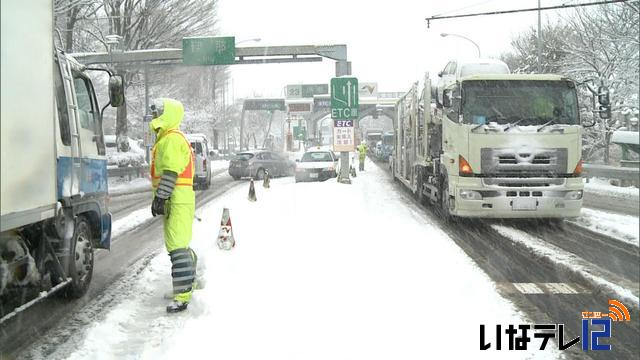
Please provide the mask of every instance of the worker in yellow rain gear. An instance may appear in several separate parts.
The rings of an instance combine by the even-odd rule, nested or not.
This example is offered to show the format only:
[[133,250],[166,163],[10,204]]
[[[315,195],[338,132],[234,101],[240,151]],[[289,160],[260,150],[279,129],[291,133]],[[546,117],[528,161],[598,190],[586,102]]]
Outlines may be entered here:
[[359,171],[364,171],[364,165],[366,156],[368,149],[367,145],[363,140],[360,145],[358,145],[357,149],[359,157]]
[[196,268],[197,258],[195,252],[188,247],[192,237],[192,225],[195,213],[195,194],[193,190],[194,158],[190,143],[179,129],[184,113],[183,105],[179,101],[171,99],[158,99],[152,101],[150,108],[153,118],[150,124],[150,129],[156,133],[156,141],[152,149],[151,175],[154,196],[151,210],[153,216],[164,215],[164,234],[165,246],[171,259],[172,265],[173,300],[166,308],[167,312],[178,312],[186,309],[191,298],[196,276]]

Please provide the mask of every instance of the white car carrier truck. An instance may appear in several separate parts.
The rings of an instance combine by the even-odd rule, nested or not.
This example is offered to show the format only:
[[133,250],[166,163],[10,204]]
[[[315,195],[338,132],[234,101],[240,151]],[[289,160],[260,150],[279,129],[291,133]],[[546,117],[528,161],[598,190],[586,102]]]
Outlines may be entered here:
[[570,79],[556,75],[521,75],[515,74],[493,75],[484,74],[464,77],[444,89],[443,107],[439,108],[431,104],[432,95],[431,82],[426,74],[421,92],[417,83],[397,102],[397,117],[394,124],[395,140],[392,168],[394,178],[413,192],[420,202],[430,201],[440,207],[444,217],[503,218],[562,218],[579,216],[582,205],[583,185],[582,177],[581,140],[582,127],[579,116],[576,86]]
[[[95,248],[109,249],[112,218],[107,207],[107,175],[105,149],[102,128],[102,112],[107,107],[99,108],[91,80],[85,75],[88,69],[54,47],[53,1],[2,0],[1,5],[1,137],[0,290],[0,325],[30,305],[55,292],[71,297],[80,297],[86,292],[92,277]],[[110,105],[119,107],[124,101],[122,79],[118,76],[109,76]]]

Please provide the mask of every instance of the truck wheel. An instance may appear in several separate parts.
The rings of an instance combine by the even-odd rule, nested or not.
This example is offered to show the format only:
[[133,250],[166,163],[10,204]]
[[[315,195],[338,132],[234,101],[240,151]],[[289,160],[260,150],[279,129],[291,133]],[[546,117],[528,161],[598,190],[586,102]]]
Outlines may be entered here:
[[450,211],[450,197],[448,185],[448,179],[445,175],[442,179],[440,186],[440,207],[442,214],[443,219],[446,221],[451,221],[453,218]]
[[423,184],[423,179],[422,172],[419,172],[417,178],[417,187],[416,198],[418,202],[420,205],[424,205],[425,201],[425,197],[424,196],[422,182]]
[[89,223],[84,217],[80,216],[77,221],[73,238],[71,240],[71,248],[68,269],[68,275],[72,280],[66,289],[64,296],[70,298],[78,298],[84,295],[88,289],[91,281],[94,263],[94,251],[92,243],[92,231]]

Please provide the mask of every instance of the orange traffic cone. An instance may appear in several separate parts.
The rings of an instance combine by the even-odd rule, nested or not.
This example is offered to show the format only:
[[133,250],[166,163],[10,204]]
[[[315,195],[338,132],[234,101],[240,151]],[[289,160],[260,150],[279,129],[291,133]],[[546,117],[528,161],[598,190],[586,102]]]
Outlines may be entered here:
[[254,183],[253,178],[250,181],[250,185],[248,197],[248,200],[254,202],[257,200],[256,196]]
[[266,188],[270,188],[270,175],[268,170],[265,170],[263,183],[263,187]]
[[229,250],[235,247],[235,239],[233,235],[231,222],[228,208],[224,208],[221,220],[220,230],[218,236],[216,243],[220,250]]

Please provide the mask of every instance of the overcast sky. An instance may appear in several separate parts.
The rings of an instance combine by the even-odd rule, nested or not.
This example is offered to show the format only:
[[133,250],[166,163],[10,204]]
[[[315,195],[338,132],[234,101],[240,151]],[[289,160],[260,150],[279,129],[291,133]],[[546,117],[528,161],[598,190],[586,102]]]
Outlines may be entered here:
[[[332,0],[219,0],[218,9],[221,35],[236,36],[236,43],[247,39],[260,38],[260,42],[245,42],[237,46],[303,45],[346,44],[353,75],[361,81],[377,82],[379,91],[405,91],[427,71],[434,75],[444,67],[449,59],[461,57],[475,57],[477,49],[468,41],[453,37],[441,38],[440,33],[456,33],[470,38],[478,44],[484,57],[496,57],[510,49],[510,42],[513,36],[537,24],[537,12],[532,12],[432,21],[429,29],[424,18],[436,15],[447,15],[537,7],[537,0],[464,0],[446,1],[422,0],[366,1]],[[326,58],[321,62],[294,64],[238,65],[232,67],[232,82],[230,86],[236,98],[250,96],[283,97],[286,84],[328,83],[335,72],[335,62]],[[574,0],[542,0],[542,7],[577,2]],[[557,18],[557,11],[543,11],[543,21]]]

